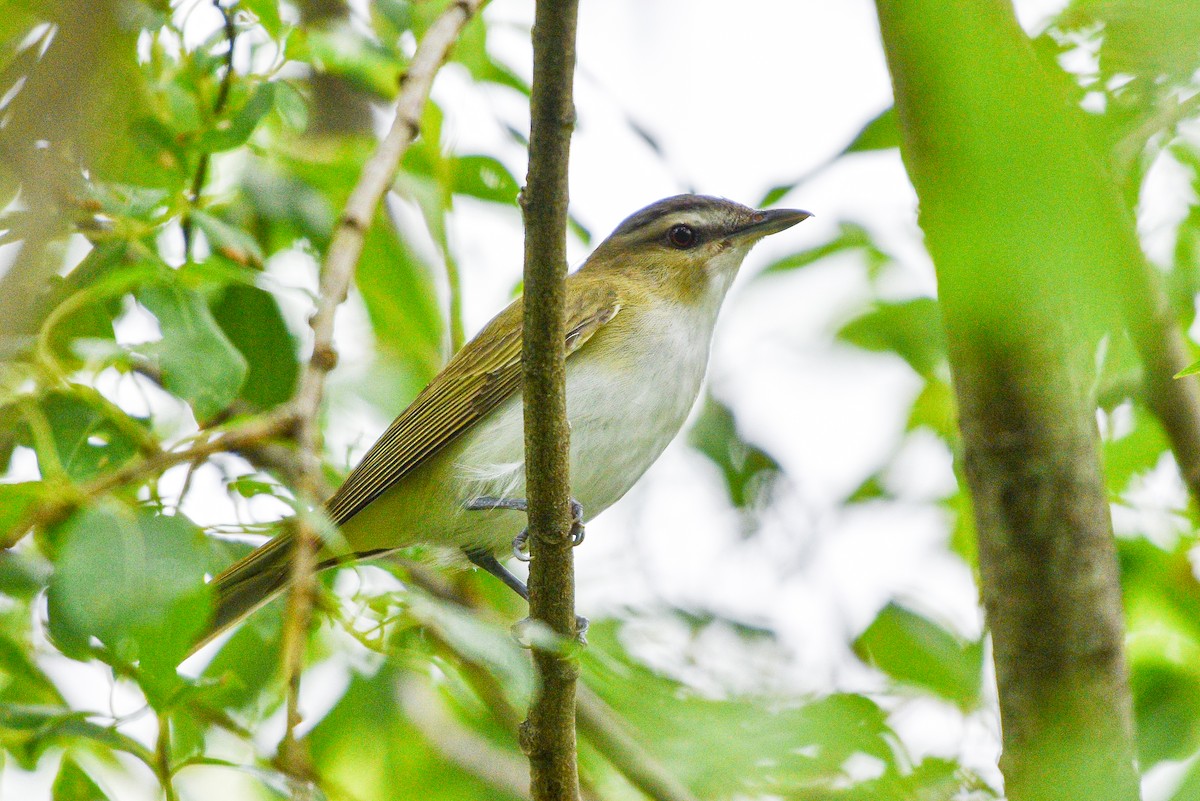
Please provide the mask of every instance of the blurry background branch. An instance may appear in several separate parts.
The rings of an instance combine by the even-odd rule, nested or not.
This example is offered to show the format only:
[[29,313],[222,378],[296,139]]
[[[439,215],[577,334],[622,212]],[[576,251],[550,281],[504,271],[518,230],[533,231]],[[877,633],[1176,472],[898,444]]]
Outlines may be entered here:
[[985,0],[950,7],[936,2],[879,0],[877,6],[895,95],[904,161],[921,202],[920,222],[934,260],[963,437],[963,461],[975,511],[983,598],[994,647],[1004,746],[1001,762],[1007,796],[1015,801],[1085,798],[1130,801],[1138,798],[1120,583],[1091,393],[1095,349],[1116,308],[1116,292],[1140,277],[1141,253],[1119,191],[1093,156],[1081,115],[1042,70],[1008,2]]
[[1170,442],[1181,476],[1187,487],[1193,505],[1200,510],[1200,377],[1194,374],[1176,378],[1177,374],[1191,363],[1184,338],[1163,287],[1162,276],[1141,258],[1126,267],[1129,276],[1125,293],[1126,321],[1139,352],[1143,369],[1143,391],[1145,403],[1160,421]]

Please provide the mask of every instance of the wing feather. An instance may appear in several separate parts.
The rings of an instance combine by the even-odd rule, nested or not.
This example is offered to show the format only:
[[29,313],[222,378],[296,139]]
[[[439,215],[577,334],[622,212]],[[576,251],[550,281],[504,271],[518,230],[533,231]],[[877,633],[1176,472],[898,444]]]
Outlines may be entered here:
[[[521,378],[521,302],[520,298],[495,317],[477,337],[460,350],[405,411],[400,414],[325,505],[334,523],[341,525],[519,390]],[[568,293],[566,347],[568,356],[582,348],[595,332],[615,317],[621,308],[615,290],[598,286]]]

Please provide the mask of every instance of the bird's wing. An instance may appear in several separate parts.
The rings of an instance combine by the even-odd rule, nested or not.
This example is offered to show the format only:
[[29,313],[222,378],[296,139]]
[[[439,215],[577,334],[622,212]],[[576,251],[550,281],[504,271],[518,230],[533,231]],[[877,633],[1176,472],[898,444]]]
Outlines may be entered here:
[[[473,425],[518,390],[521,382],[522,306],[520,298],[495,317],[476,338],[462,348],[377,441],[326,504],[328,514],[336,524],[342,524]],[[593,334],[617,315],[621,307],[615,291],[602,287],[588,287],[567,296],[566,345],[567,356],[581,348]],[[493,332],[498,328],[507,332],[498,338]]]

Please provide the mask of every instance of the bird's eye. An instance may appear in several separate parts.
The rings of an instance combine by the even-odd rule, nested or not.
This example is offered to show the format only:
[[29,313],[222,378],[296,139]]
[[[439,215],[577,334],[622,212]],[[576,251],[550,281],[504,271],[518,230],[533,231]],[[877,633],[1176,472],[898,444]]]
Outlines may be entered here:
[[671,227],[667,234],[667,240],[670,245],[678,249],[686,249],[695,245],[698,239],[696,232],[692,227],[684,224],[678,224]]

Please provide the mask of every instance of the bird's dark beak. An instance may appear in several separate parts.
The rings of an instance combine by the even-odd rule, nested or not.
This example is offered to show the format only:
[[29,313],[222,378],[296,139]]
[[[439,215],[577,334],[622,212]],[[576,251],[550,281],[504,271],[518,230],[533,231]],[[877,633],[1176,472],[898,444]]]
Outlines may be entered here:
[[756,211],[747,225],[741,227],[735,232],[736,236],[747,236],[762,237],[783,231],[812,216],[809,212],[803,210],[789,209],[771,209]]

